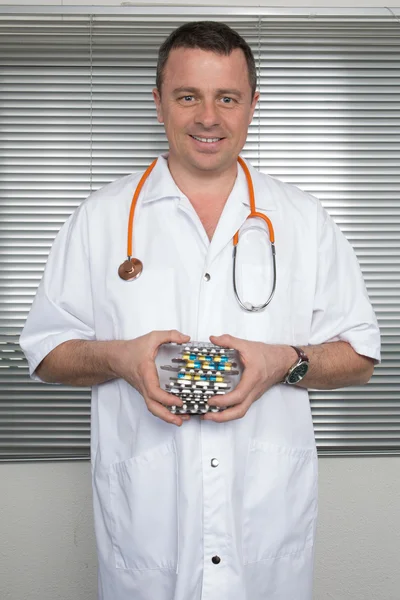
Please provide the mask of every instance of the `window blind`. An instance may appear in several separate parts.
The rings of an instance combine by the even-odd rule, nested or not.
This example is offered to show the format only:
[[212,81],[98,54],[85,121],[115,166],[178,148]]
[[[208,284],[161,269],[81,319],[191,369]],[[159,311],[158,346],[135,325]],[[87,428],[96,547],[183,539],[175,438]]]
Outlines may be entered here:
[[90,390],[61,386],[50,386],[29,380],[27,365],[17,341],[42,274],[53,239],[68,216],[90,192],[130,172],[144,169],[167,145],[162,126],[157,123],[152,98],[158,47],[174,28],[187,21],[204,19],[221,20],[237,30],[250,43],[256,59],[261,96],[243,154],[257,168],[316,195],[335,219],[357,253],[382,332],[383,360],[368,386],[310,393],[317,446],[321,454],[400,452],[400,333],[399,328],[400,246],[399,231],[400,81],[399,24],[394,15],[339,15],[313,16],[287,12],[263,14],[248,10],[232,14],[226,9],[203,11],[158,8],[151,11],[76,13],[11,13],[0,10],[0,214],[0,455],[3,460],[88,457],[90,432]]

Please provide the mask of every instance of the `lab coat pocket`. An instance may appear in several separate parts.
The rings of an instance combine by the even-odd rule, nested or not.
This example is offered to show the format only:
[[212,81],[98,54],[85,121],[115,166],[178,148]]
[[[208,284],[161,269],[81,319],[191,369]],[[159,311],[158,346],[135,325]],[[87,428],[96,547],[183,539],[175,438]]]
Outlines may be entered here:
[[[277,277],[275,293],[266,308],[257,312],[249,312],[241,311],[241,317],[244,321],[244,325],[247,339],[264,342],[270,344],[294,344],[293,321],[295,307],[292,301],[292,295],[289,290],[287,270],[280,268],[277,273]],[[272,274],[263,267],[248,264],[243,266],[238,286],[241,291],[241,298],[246,303],[256,305],[265,303],[270,296],[273,284]]]
[[286,556],[300,552],[313,543],[317,510],[317,455],[315,450],[274,446],[262,441],[253,439],[250,443],[244,490],[243,556],[245,564],[278,557]]
[[179,313],[177,309],[176,279],[174,269],[168,267],[162,268],[144,267],[143,272],[137,280],[126,282],[117,277],[114,288],[109,290],[109,301],[108,310],[111,310],[114,328],[113,336],[117,339],[128,339],[135,338],[155,330],[179,329],[180,325]]
[[240,270],[237,268],[237,289],[239,297],[245,306],[249,307],[253,306],[262,306],[270,297],[273,287],[273,282],[271,273],[265,268],[263,266],[250,264],[242,264]]
[[273,258],[269,236],[268,229],[265,223],[259,219],[247,219],[243,226],[241,227],[240,242],[237,247],[235,278],[238,296],[247,308],[261,306],[269,299],[274,287],[275,279],[273,264]]
[[110,469],[110,485],[112,524],[112,541],[117,568],[138,570],[157,569],[175,569],[177,561],[177,480],[175,443],[171,441],[123,462],[112,465]]

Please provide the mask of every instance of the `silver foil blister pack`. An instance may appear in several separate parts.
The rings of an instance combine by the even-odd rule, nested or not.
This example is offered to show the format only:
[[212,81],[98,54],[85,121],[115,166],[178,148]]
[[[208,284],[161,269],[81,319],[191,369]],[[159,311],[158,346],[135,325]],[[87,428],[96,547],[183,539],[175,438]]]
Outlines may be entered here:
[[224,409],[217,406],[209,406],[208,401],[211,397],[223,395],[233,390],[239,382],[242,374],[243,368],[238,351],[213,345],[209,342],[192,342],[184,344],[168,343],[161,345],[155,360],[160,382],[160,387],[183,401],[183,406],[175,405],[168,407],[170,411],[176,414],[202,415],[208,412],[219,412]]

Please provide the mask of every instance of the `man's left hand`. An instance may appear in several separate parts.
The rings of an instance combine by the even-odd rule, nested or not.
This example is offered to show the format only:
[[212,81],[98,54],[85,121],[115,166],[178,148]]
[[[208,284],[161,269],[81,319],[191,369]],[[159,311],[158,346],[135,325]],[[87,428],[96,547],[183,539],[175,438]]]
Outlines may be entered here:
[[211,342],[216,345],[237,350],[239,354],[244,368],[241,380],[235,389],[223,396],[215,396],[209,400],[209,406],[230,407],[218,413],[208,413],[202,417],[206,420],[212,420],[218,422],[223,422],[242,418],[247,412],[252,403],[259,399],[262,395],[274,385],[282,382],[289,368],[295,361],[297,357],[296,351],[289,346],[281,345],[270,345],[260,342],[249,341],[228,335],[210,337]]

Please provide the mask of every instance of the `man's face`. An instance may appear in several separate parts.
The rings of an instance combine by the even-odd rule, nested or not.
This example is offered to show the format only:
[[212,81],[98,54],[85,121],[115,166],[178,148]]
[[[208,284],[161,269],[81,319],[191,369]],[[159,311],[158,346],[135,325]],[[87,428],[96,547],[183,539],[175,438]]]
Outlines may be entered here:
[[170,160],[193,173],[206,172],[218,173],[230,168],[234,164],[246,141],[248,127],[252,119],[259,94],[257,93],[252,97],[246,60],[243,51],[237,48],[228,56],[198,49],[177,48],[171,51],[164,69],[161,97],[157,89],[153,90],[153,96],[156,104],[158,121],[164,124],[170,150]]

